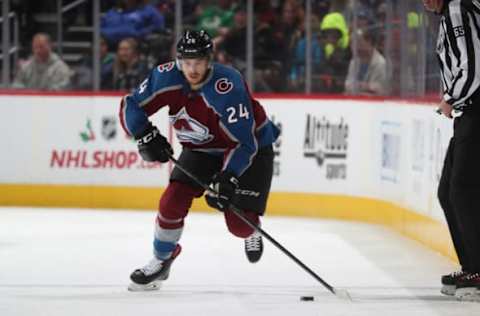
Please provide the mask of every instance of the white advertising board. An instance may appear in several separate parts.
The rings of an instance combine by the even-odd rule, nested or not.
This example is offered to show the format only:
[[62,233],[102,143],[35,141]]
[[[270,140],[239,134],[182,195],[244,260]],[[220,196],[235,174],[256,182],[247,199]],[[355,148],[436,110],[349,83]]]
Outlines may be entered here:
[[[437,219],[443,218],[436,196],[436,190],[445,152],[452,130],[450,121],[435,114],[432,106],[392,102],[339,99],[277,99],[270,98],[261,100],[271,118],[283,131],[275,146],[275,173],[271,191],[333,194],[368,197],[390,201]],[[135,143],[125,135],[119,124],[118,112],[120,98],[99,96],[41,96],[1,95],[0,100],[1,147],[0,183],[23,184],[51,184],[123,186],[166,186],[171,165],[143,163],[137,152]],[[164,135],[171,137],[166,110],[159,111],[152,119]],[[175,140],[174,145],[177,156],[181,149]]]
[[[158,186],[165,185],[168,175],[168,165],[146,163],[138,156],[135,143],[126,136],[119,123],[118,113],[120,97],[78,97],[0,96],[2,128],[6,131],[0,140],[0,147],[3,151],[0,175],[0,182],[8,183],[106,185]],[[153,118],[159,129],[168,135],[168,122],[164,116],[159,115]]]
[[320,192],[329,194],[368,195],[372,193],[373,189],[369,172],[373,166],[368,153],[372,142],[369,117],[375,106],[366,102],[346,102],[342,100],[276,100],[268,99],[262,101],[274,122],[281,125],[282,133],[279,142],[276,147],[277,151],[278,173],[274,179],[273,190],[292,192]]

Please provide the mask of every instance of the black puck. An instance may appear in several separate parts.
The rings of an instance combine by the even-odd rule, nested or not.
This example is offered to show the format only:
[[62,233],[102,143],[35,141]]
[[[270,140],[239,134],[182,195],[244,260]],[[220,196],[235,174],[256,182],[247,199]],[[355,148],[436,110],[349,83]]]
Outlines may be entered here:
[[302,301],[313,301],[314,299],[314,297],[312,296],[301,296],[300,299]]

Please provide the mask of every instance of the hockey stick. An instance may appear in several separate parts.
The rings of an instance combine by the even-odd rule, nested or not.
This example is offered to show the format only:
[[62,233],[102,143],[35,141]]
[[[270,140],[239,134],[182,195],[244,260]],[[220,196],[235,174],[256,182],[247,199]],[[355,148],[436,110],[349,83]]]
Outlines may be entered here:
[[[344,299],[351,300],[349,293],[343,289],[337,289],[333,287],[325,281],[306,265],[278,242],[265,231],[260,227],[250,220],[243,215],[244,212],[239,208],[232,204],[231,203],[230,209],[243,221],[249,226],[258,232],[297,264],[319,282],[328,290],[333,294],[340,298]],[[184,168],[172,155],[169,155],[169,158],[179,170],[192,179],[206,191],[210,191],[214,194],[219,194],[212,188],[204,183],[189,171]]]

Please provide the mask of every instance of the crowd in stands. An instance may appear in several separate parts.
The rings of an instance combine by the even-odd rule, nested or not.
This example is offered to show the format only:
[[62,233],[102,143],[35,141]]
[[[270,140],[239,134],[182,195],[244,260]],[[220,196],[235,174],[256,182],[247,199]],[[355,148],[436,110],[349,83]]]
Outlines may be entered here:
[[[383,55],[383,37],[385,14],[385,1],[373,0],[317,0],[313,2],[311,24],[312,28],[311,55],[313,75],[312,92],[383,95],[388,93],[386,60]],[[155,65],[173,59],[174,46],[175,0],[122,0],[118,1],[102,1],[101,34],[101,90],[133,90]],[[305,22],[305,3],[299,0],[255,0],[254,5],[254,84],[256,92],[303,92],[305,88],[306,39]],[[245,1],[225,0],[209,1],[183,0],[182,28],[206,29],[214,39],[216,49],[215,61],[232,65],[242,72],[246,71],[246,57],[247,15]],[[51,40],[47,34],[39,33],[32,40],[32,56],[19,64],[13,87],[51,90],[92,88],[92,55],[85,56],[79,64],[70,68],[52,50]]]
[[49,35],[42,33],[37,33],[32,40],[32,57],[22,64],[16,74],[12,86],[13,88],[26,89],[53,90],[65,90],[71,88],[71,79],[72,73],[69,67],[61,60],[57,54],[52,51],[52,45]]

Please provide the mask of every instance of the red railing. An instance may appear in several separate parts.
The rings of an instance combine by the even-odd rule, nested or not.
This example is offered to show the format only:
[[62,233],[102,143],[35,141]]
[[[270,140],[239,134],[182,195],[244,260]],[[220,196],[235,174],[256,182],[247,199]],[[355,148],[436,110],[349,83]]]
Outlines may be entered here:
[[[405,98],[395,97],[350,95],[336,94],[323,94],[317,93],[306,95],[307,94],[291,93],[257,93],[253,95],[260,99],[305,99],[309,100],[313,99],[324,100],[344,100],[367,101],[377,102],[392,101],[404,102],[410,104],[424,104],[426,105],[439,103],[440,96],[436,95],[428,95],[424,97],[419,97]],[[0,89],[0,96],[4,95],[23,96],[61,96],[84,97],[100,96],[113,97],[120,97],[126,94],[128,92],[116,91],[102,91],[98,92],[88,91],[49,91],[27,90],[4,89]]]

